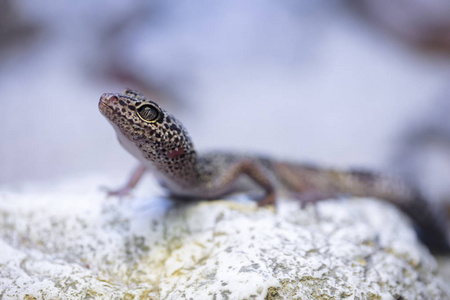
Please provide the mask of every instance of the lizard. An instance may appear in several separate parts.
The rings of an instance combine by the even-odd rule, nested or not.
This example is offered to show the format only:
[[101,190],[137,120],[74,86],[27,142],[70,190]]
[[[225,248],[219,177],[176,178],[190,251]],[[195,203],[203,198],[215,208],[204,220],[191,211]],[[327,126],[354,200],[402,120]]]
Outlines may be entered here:
[[438,209],[436,205],[426,200],[420,191],[402,180],[393,176],[382,175],[375,172],[356,170],[341,170],[316,167],[310,165],[276,160],[262,156],[221,151],[198,153],[187,131],[181,122],[155,102],[147,99],[141,92],[128,89],[121,93],[104,93],[101,97],[98,105],[101,113],[111,124],[115,130],[119,143],[140,162],[140,166],[136,169],[128,183],[122,189],[109,193],[113,195],[124,195],[134,188],[146,171],[151,171],[161,184],[174,197],[189,199],[214,199],[227,195],[240,188],[246,190],[258,188],[263,192],[258,202],[259,206],[275,204],[277,193],[283,191],[300,200],[303,204],[337,197],[341,195],[378,198],[394,204],[411,217],[423,234],[422,238],[432,251],[446,253],[450,252],[450,243],[447,231],[447,221],[442,209]]

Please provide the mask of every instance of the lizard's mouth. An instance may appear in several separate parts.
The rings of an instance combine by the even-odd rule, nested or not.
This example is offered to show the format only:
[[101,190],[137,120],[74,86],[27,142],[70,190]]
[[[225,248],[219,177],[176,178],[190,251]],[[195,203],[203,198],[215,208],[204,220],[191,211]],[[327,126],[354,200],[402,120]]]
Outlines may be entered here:
[[108,105],[103,102],[100,101],[99,103],[99,107],[104,107],[110,109],[111,109]]
[[100,101],[98,105],[98,107],[101,113],[105,115],[105,113],[110,112],[111,112],[114,110],[106,104],[104,102]]

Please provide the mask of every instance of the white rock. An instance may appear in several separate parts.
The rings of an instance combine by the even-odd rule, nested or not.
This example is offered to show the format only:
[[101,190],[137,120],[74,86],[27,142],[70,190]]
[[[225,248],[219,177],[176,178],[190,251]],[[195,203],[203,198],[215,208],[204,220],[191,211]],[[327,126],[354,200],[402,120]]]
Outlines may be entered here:
[[[4,188],[0,190],[0,299],[82,299],[91,297],[97,299],[316,299],[448,299],[449,291],[436,272],[436,261],[418,241],[406,218],[390,205],[374,199],[351,199],[327,201],[301,210],[293,201],[280,201],[277,212],[268,208],[259,208],[251,201],[217,201],[183,205],[175,204],[162,197],[140,196],[120,201],[107,197],[97,188],[108,180],[100,177],[89,177],[82,179],[72,179],[54,186],[39,187],[32,185],[16,190]],[[151,191],[146,190],[149,195],[155,194],[155,188]]]

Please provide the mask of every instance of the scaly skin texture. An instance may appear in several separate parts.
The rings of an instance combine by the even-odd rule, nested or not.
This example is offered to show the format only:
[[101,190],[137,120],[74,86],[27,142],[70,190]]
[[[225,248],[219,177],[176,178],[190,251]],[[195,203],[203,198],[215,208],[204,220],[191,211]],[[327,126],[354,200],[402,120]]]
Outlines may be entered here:
[[[111,194],[123,195],[134,187],[146,170],[150,170],[171,194],[178,197],[200,199],[212,199],[226,195],[240,188],[249,189],[259,186],[264,192],[264,196],[258,201],[259,205],[275,204],[276,192],[288,193],[303,203],[314,202],[342,195],[349,195],[363,197],[374,197],[386,200],[396,205],[412,217],[423,233],[423,239],[431,249],[440,252],[449,252],[450,246],[446,230],[446,220],[441,211],[425,200],[418,191],[398,179],[380,175],[365,171],[324,169],[295,163],[277,161],[262,157],[221,152],[212,152],[201,155],[197,154],[190,138],[182,124],[153,101],[148,100],[138,92],[126,89],[123,93],[104,93],[100,99],[99,106],[100,111],[110,122],[116,131],[120,144],[140,161],[141,165],[124,188]],[[253,180],[253,186],[249,185],[244,178]]]

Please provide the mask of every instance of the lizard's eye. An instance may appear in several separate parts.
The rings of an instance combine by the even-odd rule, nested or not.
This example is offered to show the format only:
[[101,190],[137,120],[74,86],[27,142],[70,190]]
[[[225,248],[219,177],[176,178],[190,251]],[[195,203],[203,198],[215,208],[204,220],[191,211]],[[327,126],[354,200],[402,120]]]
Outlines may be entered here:
[[153,123],[158,119],[160,112],[158,108],[153,105],[149,104],[144,104],[139,106],[136,110],[137,114],[142,120],[146,122]]

